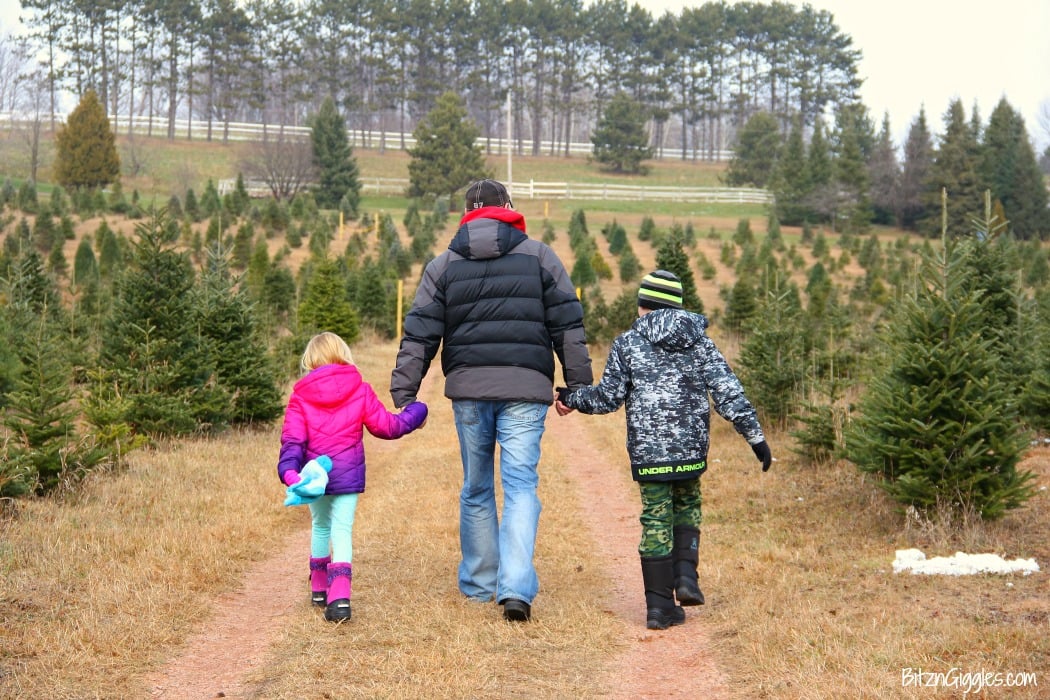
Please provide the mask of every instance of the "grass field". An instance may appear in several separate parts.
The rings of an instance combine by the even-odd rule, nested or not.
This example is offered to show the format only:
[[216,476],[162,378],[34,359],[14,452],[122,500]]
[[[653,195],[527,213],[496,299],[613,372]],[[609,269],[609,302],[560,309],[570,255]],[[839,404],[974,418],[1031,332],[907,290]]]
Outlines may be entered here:
[[[931,556],[963,549],[1050,561],[1050,521],[1046,491],[998,523],[946,532],[900,517],[875,488],[847,463],[805,468],[791,457],[789,436],[773,432],[768,436],[778,460],[763,478],[727,423],[715,419],[711,471],[705,476],[700,575],[709,603],[698,611],[716,641],[710,652],[727,675],[734,698],[961,698],[960,689],[903,687],[902,670],[1036,673],[1039,686],[985,690],[983,697],[1038,698],[1050,679],[1050,587],[1045,571],[1028,576],[923,577],[891,573],[894,549],[917,546]],[[615,695],[618,669],[610,665],[632,630],[603,612],[603,565],[579,525],[584,512],[569,483],[576,454],[572,446],[545,440],[541,494],[544,505],[537,561],[543,583],[536,621],[522,631],[462,601],[455,589],[458,452],[448,404],[437,385],[430,391],[432,414],[424,433],[393,443],[369,442],[369,486],[355,526],[355,620],[337,628],[324,623],[303,597],[265,656],[248,674],[262,698],[600,698]],[[0,696],[14,698],[148,697],[145,681],[209,615],[214,597],[242,584],[239,576],[307,524],[303,510],[282,508],[273,467],[278,443],[276,429],[266,428],[205,440],[190,440],[133,454],[127,471],[95,475],[78,495],[23,503],[0,523]],[[610,481],[593,488],[631,488],[624,465],[622,415],[576,419],[610,464]],[[365,377],[381,387],[397,349],[393,343],[367,341],[354,349]],[[1025,461],[1044,487],[1050,482],[1050,448],[1040,448]]]
[[[875,486],[847,462],[807,467],[793,457],[791,435],[769,431],[777,461],[765,479],[757,479],[753,460],[729,426],[715,418],[711,470],[704,478],[704,514],[700,575],[710,602],[699,612],[716,641],[711,653],[728,677],[734,698],[806,699],[963,697],[963,687],[922,688],[902,683],[905,668],[942,673],[1036,673],[1037,686],[986,689],[977,697],[1042,698],[1050,682],[1050,541],[1050,447],[1034,447],[1022,466],[1037,473],[1037,495],[1024,507],[993,523],[965,523],[952,530],[899,514]],[[302,509],[283,509],[273,469],[278,445],[276,426],[133,452],[126,470],[96,474],[76,493],[6,505],[0,518],[0,698],[148,698],[147,675],[163,665],[208,618],[219,595],[241,585],[242,572],[271,555],[290,533],[309,527]],[[369,442],[369,486],[355,530],[356,599],[364,612],[351,625],[327,626],[308,607],[304,590],[300,609],[249,674],[261,698],[600,698],[615,694],[619,671],[610,661],[635,631],[603,613],[603,564],[579,527],[585,509],[570,486],[575,446],[545,441],[541,498],[544,503],[537,563],[543,577],[542,614],[524,630],[484,619],[456,594],[458,451],[448,406],[436,386],[427,431],[390,446]],[[733,282],[732,268],[717,262],[722,239],[745,217],[760,234],[765,212],[751,209],[517,201],[534,232],[545,217],[560,227],[555,249],[568,260],[564,225],[575,208],[586,207],[592,235],[614,217],[635,237],[642,216],[653,216],[660,226],[690,221],[700,237],[697,250],[717,265],[715,278],[698,281],[705,308],[717,314],[721,289]],[[141,144],[142,172],[125,181],[125,190],[163,198],[234,174],[240,146],[152,142]],[[931,556],[966,551],[1036,559],[1044,570],[1031,576],[922,577],[892,573],[893,550],[916,546]],[[610,481],[594,488],[626,488],[621,414],[576,421],[610,465]],[[382,392],[397,344],[368,336],[354,347],[363,374]],[[515,179],[534,173],[550,180],[597,177],[585,162],[515,159]],[[665,161],[655,165],[649,181],[698,186],[717,183],[718,169]],[[404,154],[357,151],[362,173],[404,178]],[[8,176],[24,174],[24,146],[12,134],[0,147]],[[405,203],[395,197],[365,200],[369,211],[389,211],[398,223]],[[655,262],[651,245],[631,239],[644,269]],[[711,334],[732,359],[738,348],[715,325]],[[847,289],[860,269],[844,265],[836,281]],[[602,290],[611,298],[620,288],[610,281]],[[879,231],[888,241],[906,233]],[[790,244],[799,232],[784,231]]]

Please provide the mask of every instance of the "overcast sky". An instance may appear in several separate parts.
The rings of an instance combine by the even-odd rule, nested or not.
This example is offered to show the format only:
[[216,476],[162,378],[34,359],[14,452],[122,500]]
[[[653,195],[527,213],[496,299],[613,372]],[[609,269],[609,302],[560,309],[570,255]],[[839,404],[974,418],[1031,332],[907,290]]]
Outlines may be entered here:
[[[1003,95],[1024,118],[1029,135],[1040,151],[1050,143],[1050,124],[1040,124],[1040,114],[1050,114],[1050,0],[1003,0],[975,5],[957,0],[811,0],[808,5],[831,12],[839,29],[853,38],[854,46],[861,51],[860,74],[865,81],[860,93],[877,125],[888,111],[895,140],[900,145],[921,107],[925,106],[928,126],[936,134],[943,132],[943,117],[951,100],[960,98],[969,116],[975,104],[984,124]],[[701,6],[706,0],[638,0],[656,17],[669,10],[677,15],[684,6]],[[17,28],[19,0],[0,0],[0,26],[9,30]],[[801,7],[804,3],[797,0],[787,0]]]
[[[786,0],[792,4],[830,11],[840,31],[850,36],[862,55],[858,71],[865,81],[860,94],[877,125],[881,125],[883,114],[888,111],[896,143],[903,143],[909,127],[924,105],[929,129],[936,134],[943,133],[943,116],[953,98],[961,99],[969,118],[975,103],[984,124],[1002,96],[1023,116],[1028,133],[1041,151],[1050,142],[1049,125],[1040,126],[1039,114],[1050,111],[1050,0],[1004,0],[975,4],[951,0]],[[704,5],[704,0],[638,0],[656,17],[668,10],[678,15],[683,7]]]

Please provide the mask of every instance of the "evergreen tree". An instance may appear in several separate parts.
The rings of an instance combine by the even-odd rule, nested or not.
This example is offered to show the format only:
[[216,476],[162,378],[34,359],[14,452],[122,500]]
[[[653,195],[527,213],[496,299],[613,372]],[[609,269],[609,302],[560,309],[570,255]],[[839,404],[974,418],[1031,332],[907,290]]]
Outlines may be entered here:
[[199,211],[202,219],[207,217],[214,218],[219,218],[223,208],[214,180],[208,179],[199,201]]
[[626,229],[620,224],[614,220],[603,229],[608,243],[608,250],[613,255],[620,255],[628,245]]
[[837,137],[837,152],[833,164],[834,179],[836,194],[836,203],[834,213],[836,224],[841,223],[841,230],[853,233],[867,231],[872,217],[869,195],[869,174],[863,146],[869,135],[859,130],[857,113],[864,107],[851,105],[839,109]]
[[576,249],[576,256],[574,264],[570,273],[570,277],[577,288],[585,288],[597,282],[597,275],[593,267],[590,252],[590,248],[582,248]]
[[881,486],[900,504],[914,507],[929,516],[974,513],[991,520],[1024,503],[1030,496],[1032,474],[1016,469],[1028,442],[1017,423],[1017,407],[1009,385],[1002,381],[992,343],[984,334],[987,316],[980,302],[980,293],[969,288],[971,242],[949,243],[940,261],[927,260],[914,296],[901,300],[885,335],[887,361],[868,385],[859,403],[860,412],[845,434],[846,456],[862,470],[879,476]]
[[244,270],[248,267],[253,250],[253,246],[255,234],[254,229],[250,221],[246,221],[238,227],[235,237],[232,251],[231,266],[235,269],[240,270]]
[[75,285],[85,285],[98,280],[99,276],[99,271],[97,262],[88,237],[83,237],[78,245],[75,255],[73,281]]
[[199,222],[203,218],[197,197],[193,188],[188,188],[184,200],[184,209],[185,213],[192,222]]
[[739,333],[749,330],[750,322],[758,312],[758,301],[754,287],[748,275],[742,275],[737,277],[726,303],[724,322],[727,328]]
[[72,356],[68,351],[69,339],[63,336],[54,323],[43,316],[22,314],[22,321],[27,327],[18,335],[21,341],[15,345],[22,367],[7,398],[3,422],[14,437],[4,447],[4,465],[0,470],[0,495],[19,495],[31,490],[39,494],[50,492],[63,483],[80,478],[107,457],[106,451],[96,447],[91,439],[80,435],[75,424],[77,410],[74,400]]
[[355,219],[360,200],[360,185],[357,164],[348,138],[345,120],[338,111],[333,98],[327,97],[322,103],[319,111],[311,122],[311,137],[314,163],[319,173],[319,183],[314,192],[318,207],[325,209],[336,209],[344,199],[351,214],[350,218]]
[[837,198],[833,181],[833,163],[825,129],[822,120],[818,119],[814,125],[807,154],[806,167],[806,180],[809,186],[806,202],[809,208],[821,221],[831,222],[831,216],[835,209]]
[[731,187],[749,186],[759,188],[763,188],[767,186],[775,169],[781,148],[781,138],[777,120],[771,113],[762,111],[755,113],[745,124],[739,135],[737,144],[727,169],[725,177],[726,184]]
[[971,124],[967,123],[961,102],[954,99],[945,115],[945,130],[925,184],[922,198],[924,215],[920,220],[920,229],[929,236],[941,234],[942,191],[947,191],[946,219],[948,235],[961,236],[973,232],[972,221],[980,216],[982,209],[982,192],[977,171],[978,143]]
[[638,279],[641,271],[640,262],[628,243],[620,255],[619,264],[619,274],[621,282],[626,284]]
[[318,260],[309,274],[298,310],[298,315],[302,345],[311,336],[324,330],[338,334],[349,344],[357,339],[359,331],[359,321],[358,314],[347,297],[346,280],[335,261],[326,257]]
[[1034,313],[1033,331],[1029,349],[1031,353],[1032,370],[1024,385],[1020,403],[1024,417],[1029,426],[1044,433],[1050,431],[1050,290],[1043,289],[1037,297]]
[[150,435],[181,435],[191,433],[205,426],[225,399],[225,392],[214,383],[215,366],[207,345],[199,335],[192,293],[195,285],[195,276],[188,256],[173,249],[174,238],[166,213],[162,211],[136,226],[137,240],[132,261],[118,280],[113,312],[109,318],[100,353],[101,366],[105,369],[104,381],[98,383],[94,399],[100,416],[112,416],[110,408],[129,426],[139,433]]
[[276,367],[261,336],[252,304],[245,289],[239,288],[230,272],[228,262],[220,255],[212,250],[204,275],[195,291],[194,302],[198,327],[203,341],[207,346],[210,357],[214,358],[216,382],[228,398],[228,402],[216,404],[209,422],[214,429],[228,421],[236,424],[269,421],[279,416],[283,408]]
[[1011,230],[1020,239],[1040,239],[1050,232],[1050,214],[1046,184],[1036,162],[1035,153],[1029,140],[1022,117],[1002,98],[992,113],[986,130],[978,164],[982,183],[991,189],[993,197],[1001,202]]
[[874,223],[884,225],[896,225],[900,220],[900,186],[901,173],[892,139],[889,114],[885,113],[880,131],[875,142],[871,158],[868,164],[868,175],[870,183],[870,194]]
[[87,90],[63,127],[57,132],[54,173],[55,181],[68,188],[99,188],[114,182],[120,175],[120,163],[115,144],[115,138],[105,111],[93,90]]
[[653,150],[649,145],[649,138],[645,128],[647,117],[644,106],[624,93],[617,93],[607,104],[595,127],[591,140],[593,147],[593,157],[604,169],[619,173],[643,173],[647,171],[642,162],[653,157]]
[[698,295],[694,277],[688,257],[683,248],[680,238],[676,236],[671,236],[666,239],[657,252],[656,261],[656,268],[666,270],[675,274],[681,280],[683,291],[683,308],[698,313],[703,313],[703,305]]
[[806,205],[811,189],[804,142],[800,125],[796,119],[777,164],[772,183],[775,196],[776,215],[784,225],[797,225],[806,221],[810,215]]
[[801,328],[800,311],[791,290],[772,289],[766,301],[753,316],[750,331],[740,350],[741,380],[747,388],[748,393],[764,415],[763,422],[768,421],[784,428],[788,418],[796,409],[805,364]]
[[16,198],[18,207],[24,214],[37,214],[39,206],[36,184],[30,180],[26,180],[22,183]]
[[387,337],[393,337],[396,323],[393,305],[393,290],[389,284],[388,273],[384,267],[367,259],[357,276],[357,283],[353,298],[362,320]]
[[453,92],[445,92],[438,100],[435,106],[419,124],[413,134],[417,143],[410,150],[408,197],[427,197],[448,196],[450,211],[456,200],[455,193],[475,180],[492,176],[485,164],[481,149],[476,142],[481,131],[470,118],[461,98]]

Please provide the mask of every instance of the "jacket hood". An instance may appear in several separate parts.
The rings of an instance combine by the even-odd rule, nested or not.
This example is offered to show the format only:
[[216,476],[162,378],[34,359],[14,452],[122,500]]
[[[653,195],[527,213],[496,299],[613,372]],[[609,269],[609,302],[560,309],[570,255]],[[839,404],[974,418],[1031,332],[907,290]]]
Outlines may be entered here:
[[465,258],[477,260],[497,258],[504,255],[527,238],[525,231],[525,221],[522,213],[503,207],[490,206],[477,209],[466,213],[461,219],[459,228],[448,248]]
[[693,346],[704,337],[708,322],[705,316],[679,309],[657,309],[637,319],[632,325],[632,329],[642,335],[654,345],[668,351],[680,351]]
[[344,402],[357,391],[363,380],[356,366],[350,365],[331,364],[318,367],[295,383],[294,390],[304,401],[315,406],[326,407],[338,405]]

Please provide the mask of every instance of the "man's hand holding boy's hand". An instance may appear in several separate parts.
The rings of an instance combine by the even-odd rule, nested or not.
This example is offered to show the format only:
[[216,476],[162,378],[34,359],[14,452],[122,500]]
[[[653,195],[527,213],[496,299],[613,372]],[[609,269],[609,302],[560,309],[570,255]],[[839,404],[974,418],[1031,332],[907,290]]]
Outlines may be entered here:
[[750,446],[757,458],[762,464],[762,471],[765,472],[769,470],[772,461],[772,457],[770,449],[766,441],[763,441]]
[[567,415],[575,410],[564,403],[564,400],[571,391],[565,387],[557,387],[556,390],[555,408],[560,417]]

